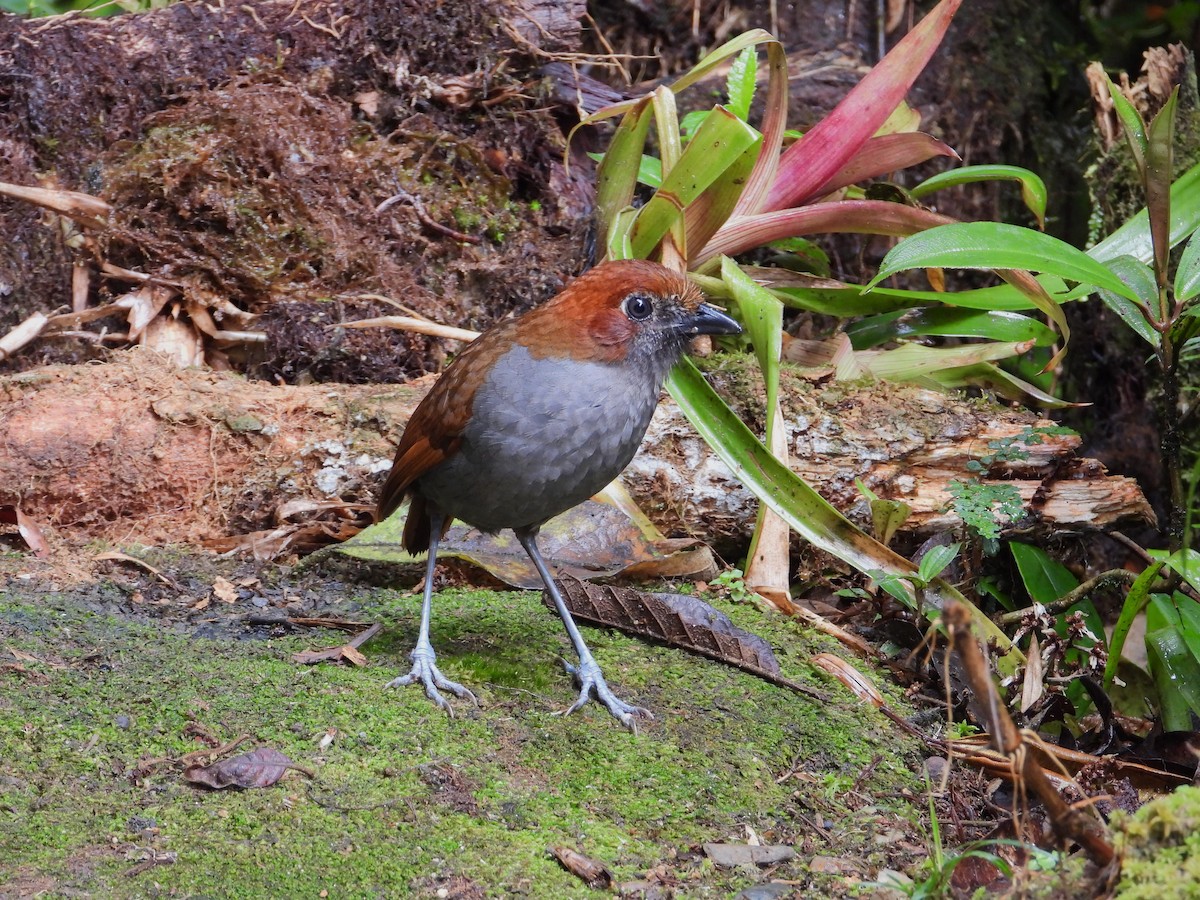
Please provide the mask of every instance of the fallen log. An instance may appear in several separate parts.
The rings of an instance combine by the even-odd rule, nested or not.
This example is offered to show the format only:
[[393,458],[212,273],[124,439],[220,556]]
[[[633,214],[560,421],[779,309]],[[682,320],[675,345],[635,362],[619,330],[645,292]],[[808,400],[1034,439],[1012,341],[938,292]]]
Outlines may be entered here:
[[[0,378],[0,504],[16,505],[39,524],[74,540],[100,539],[122,543],[190,543],[270,528],[283,504],[340,502],[371,504],[405,422],[433,380],[428,377],[406,385],[276,385],[204,369],[177,369],[153,352],[137,349],[114,353],[104,365],[54,366]],[[909,386],[884,384],[814,385],[788,371],[781,386],[794,469],[829,500],[861,523],[868,522],[867,506],[853,483],[859,477],[880,496],[902,500],[914,509],[903,531],[918,536],[955,528],[959,521],[947,507],[949,481],[977,477],[968,464],[995,453],[997,446],[1020,446],[1017,458],[990,464],[982,480],[1011,482],[1036,514],[1021,526],[1032,534],[1103,529],[1154,518],[1135,481],[1108,474],[1098,462],[1073,457],[1077,436],[1047,433],[1038,444],[1020,441],[1029,430],[1054,424],[1029,412]],[[699,536],[720,548],[743,547],[754,521],[755,502],[687,424],[677,407],[665,398],[625,479],[636,499],[667,534]],[[750,367],[735,356],[709,373],[715,387],[752,423],[760,408]]]

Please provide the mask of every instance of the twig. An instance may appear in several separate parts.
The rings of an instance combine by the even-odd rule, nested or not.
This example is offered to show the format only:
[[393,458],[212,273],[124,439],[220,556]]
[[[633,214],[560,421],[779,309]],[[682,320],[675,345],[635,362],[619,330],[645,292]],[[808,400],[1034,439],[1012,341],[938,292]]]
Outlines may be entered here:
[[1065,801],[1038,762],[1001,701],[989,674],[989,669],[979,644],[971,630],[969,613],[963,605],[951,600],[943,609],[942,617],[950,636],[952,646],[959,654],[968,682],[987,715],[985,724],[994,748],[1006,757],[1019,776],[1018,789],[1031,789],[1044,805],[1056,834],[1077,842],[1093,862],[1105,867],[1113,861],[1114,851],[1098,819],[1085,814]]
[[383,316],[358,321],[338,323],[327,327],[327,329],[342,328],[364,329],[374,327],[385,327],[454,340],[469,342],[480,336],[478,332],[446,325],[410,316]]
[[[1129,537],[1119,532],[1106,532],[1108,537],[1124,545],[1142,559],[1148,566],[1157,562],[1147,551]],[[1193,589],[1191,585],[1179,578],[1177,583],[1172,587],[1195,601],[1200,602],[1200,593]]]
[[375,212],[380,215],[396,203],[404,202],[412,207],[418,219],[427,227],[460,242],[478,245],[482,243],[479,237],[460,232],[438,223],[429,216],[420,198],[402,189],[394,195],[378,205]]
[[[1092,593],[1109,587],[1131,587],[1138,576],[1136,573],[1121,569],[1114,569],[1094,576],[1054,601],[1039,606],[1045,612],[1057,612],[1068,608]],[[999,615],[995,620],[998,624],[1011,624],[1020,622],[1025,616],[1035,611],[1039,607],[1028,607]]]
[[0,363],[37,338],[45,328],[50,319],[44,314],[39,312],[30,316],[0,338]]

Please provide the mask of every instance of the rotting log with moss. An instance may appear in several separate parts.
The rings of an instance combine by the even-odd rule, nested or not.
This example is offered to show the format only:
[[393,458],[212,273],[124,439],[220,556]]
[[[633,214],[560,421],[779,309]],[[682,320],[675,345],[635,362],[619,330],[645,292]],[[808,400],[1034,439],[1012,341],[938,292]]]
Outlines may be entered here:
[[[0,379],[0,399],[7,412],[0,424],[0,504],[17,504],[27,515],[73,539],[101,538],[123,542],[190,542],[273,528],[280,509],[322,513],[322,505],[369,504],[405,422],[431,382],[427,379],[403,386],[283,386],[246,380],[233,374],[172,367],[154,353],[138,351],[114,355],[105,366],[53,366]],[[1019,450],[985,464],[986,476],[1015,486],[1033,515],[1020,526],[1031,532],[1106,528],[1152,514],[1134,482],[1108,474],[1094,461],[1074,458],[1075,436],[1047,433],[1038,444],[1023,438],[1053,424],[1032,414],[911,386],[859,384],[814,385],[785,368],[781,392],[794,469],[842,509],[865,513],[865,502],[853,484],[858,477],[880,496],[902,500],[914,509],[903,529],[912,536],[953,528],[958,520],[947,507],[949,481],[976,477],[974,462],[997,456],[998,446]],[[638,500],[667,533],[700,535],[735,555],[743,549],[756,513],[754,501],[688,425],[673,402],[662,402],[641,451],[624,478]],[[724,397],[750,420],[762,415],[762,397],[749,362],[732,355],[712,367],[711,378]]]

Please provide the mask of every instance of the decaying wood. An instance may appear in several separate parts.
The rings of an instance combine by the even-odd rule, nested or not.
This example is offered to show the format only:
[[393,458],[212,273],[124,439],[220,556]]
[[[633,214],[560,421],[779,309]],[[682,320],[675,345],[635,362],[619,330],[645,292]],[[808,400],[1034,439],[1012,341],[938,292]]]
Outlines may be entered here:
[[[331,499],[369,503],[390,462],[398,435],[432,379],[401,386],[278,386],[202,369],[177,370],[148,350],[115,353],[105,365],[56,366],[0,379],[0,504],[15,503],[37,522],[79,539],[100,537],[120,542],[191,542],[270,527],[276,510],[289,501]],[[1017,436],[1030,426],[1051,424],[1031,414],[906,386],[816,387],[785,377],[782,393],[794,468],[832,502],[865,522],[866,509],[852,481],[859,476],[880,496],[901,499],[914,508],[904,530],[919,534],[954,528],[958,520],[945,509],[947,480],[970,478],[966,463],[989,452],[988,442]],[[744,545],[756,512],[755,502],[691,429],[672,402],[662,402],[642,450],[625,477],[637,500],[667,532],[699,535],[718,545]],[[1108,475],[1098,463],[1072,457],[1077,438],[1051,435],[1027,449],[1029,459],[994,467],[987,477],[1008,479],[1038,511],[1025,526],[1034,531],[1108,528],[1128,520],[1152,518],[1146,501],[1132,480]],[[733,377],[718,371],[713,383],[737,405],[753,408],[754,399]]]
[[[591,203],[589,159],[582,155],[569,174],[563,164],[564,128],[543,102],[540,69],[550,60],[572,60],[579,45],[583,0],[260,0],[228,5],[185,0],[162,9],[95,20],[74,14],[38,19],[0,15],[0,197],[0,336],[37,312],[47,316],[66,306],[79,315],[106,306],[126,291],[129,277],[172,287],[177,295],[154,315],[192,328],[204,361],[249,372],[259,365],[315,363],[311,372],[256,372],[289,380],[401,381],[440,367],[440,353],[423,337],[382,332],[345,334],[346,347],[330,347],[310,305],[337,298],[339,317],[359,318],[382,311],[367,295],[398,297],[427,318],[486,324],[536,297],[550,296],[578,265]],[[14,360],[11,348],[0,347],[3,371],[45,360],[87,360],[125,329],[108,321],[71,327],[53,323]],[[124,333],[124,342],[151,343],[161,328]],[[408,196],[404,208],[378,208],[387,197]],[[334,359],[358,373],[317,371]],[[509,208],[517,198],[532,207],[519,216]],[[254,323],[221,324],[227,312]]]

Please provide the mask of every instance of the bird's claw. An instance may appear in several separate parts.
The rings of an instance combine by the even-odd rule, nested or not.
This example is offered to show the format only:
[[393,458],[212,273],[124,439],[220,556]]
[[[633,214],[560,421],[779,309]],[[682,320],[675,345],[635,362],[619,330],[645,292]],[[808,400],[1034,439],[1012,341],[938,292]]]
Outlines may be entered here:
[[398,677],[387,683],[384,687],[391,688],[405,686],[419,682],[424,686],[426,696],[453,718],[453,708],[439,690],[446,690],[463,699],[468,699],[478,707],[478,700],[468,688],[445,677],[435,665],[435,655],[431,652],[422,652],[415,649],[409,658],[413,661],[413,666],[409,673]]
[[654,717],[648,709],[627,703],[616,696],[608,686],[598,665],[593,661],[582,663],[577,667],[564,659],[564,667],[580,687],[579,696],[569,708],[559,714],[567,715],[578,710],[588,703],[593,697],[607,708],[611,715],[633,733],[637,733],[636,716],[650,720]]

